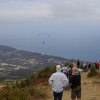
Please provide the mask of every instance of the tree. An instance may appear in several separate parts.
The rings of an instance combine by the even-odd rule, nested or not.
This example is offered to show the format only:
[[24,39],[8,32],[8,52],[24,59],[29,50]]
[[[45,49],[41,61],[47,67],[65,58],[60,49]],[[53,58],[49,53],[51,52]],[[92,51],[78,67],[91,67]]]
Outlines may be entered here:
[[86,75],[89,77],[96,76],[98,73],[95,67],[93,65],[90,69],[90,72]]

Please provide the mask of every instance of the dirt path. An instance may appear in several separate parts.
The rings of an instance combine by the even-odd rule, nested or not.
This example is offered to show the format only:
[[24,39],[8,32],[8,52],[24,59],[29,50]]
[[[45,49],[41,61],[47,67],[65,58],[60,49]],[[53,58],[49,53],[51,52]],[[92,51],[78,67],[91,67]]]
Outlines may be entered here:
[[[88,78],[87,75],[86,71],[84,74],[83,72],[81,76],[82,80],[81,82],[82,86],[82,96],[81,100],[100,100],[100,77],[98,80],[95,76],[94,78],[92,77],[93,78]],[[64,90],[63,95],[63,99],[61,100],[71,100],[71,95],[70,97],[71,93],[71,90],[67,91],[69,90]],[[52,98],[47,100],[53,100],[53,96],[51,88],[49,88],[50,98]]]

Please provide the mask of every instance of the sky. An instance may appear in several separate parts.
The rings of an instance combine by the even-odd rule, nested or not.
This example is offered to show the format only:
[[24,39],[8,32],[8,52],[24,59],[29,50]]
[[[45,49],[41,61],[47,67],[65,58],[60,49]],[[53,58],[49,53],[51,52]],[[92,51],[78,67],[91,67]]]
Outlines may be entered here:
[[[11,46],[20,49],[22,49],[41,53],[46,54],[59,56],[71,59],[78,59],[86,61],[100,61],[99,53],[100,49],[99,43],[100,39],[100,27],[99,29],[100,23],[100,1],[98,0],[0,0],[0,44],[3,45]],[[44,35],[39,36],[37,35],[41,33],[45,33],[49,34],[49,38]]]

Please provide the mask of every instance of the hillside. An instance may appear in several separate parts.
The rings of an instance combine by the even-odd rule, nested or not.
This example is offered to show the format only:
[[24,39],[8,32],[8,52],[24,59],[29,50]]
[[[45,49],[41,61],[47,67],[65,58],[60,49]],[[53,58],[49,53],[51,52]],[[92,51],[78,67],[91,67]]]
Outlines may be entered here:
[[53,67],[58,63],[60,64],[65,62],[66,61],[68,60],[64,58],[63,58],[50,55],[47,55],[35,52],[27,51],[23,50],[19,50],[15,48],[7,46],[1,45],[0,46],[0,79],[1,83],[3,81],[13,81],[18,79],[22,79],[27,77],[33,74],[36,74],[37,73],[42,69],[47,66],[52,67]]
[[[48,66],[48,67],[53,68],[55,65],[60,64],[65,64],[65,62],[71,63],[73,62],[71,61],[76,62],[78,61],[74,59],[69,59],[55,56],[51,55],[43,54],[35,52],[28,51],[22,50],[17,49],[12,47],[1,45],[0,46],[0,82],[5,81],[12,81],[25,78],[28,77],[33,74],[37,74],[39,71]],[[81,61],[82,64],[85,61]]]
[[[1,88],[0,95],[0,100],[14,100],[12,99],[19,100],[53,100],[53,96],[52,92],[53,93],[51,88],[48,83],[48,80],[52,73],[54,73],[56,71],[55,67],[53,68],[46,67],[46,68],[42,70],[36,75],[32,75],[29,77],[19,81],[11,82],[7,83],[4,87]],[[100,88],[100,72],[95,69],[94,69],[96,67],[91,67],[90,70],[88,68],[88,72],[82,72],[81,75],[82,94],[82,99],[89,100],[100,100],[100,94],[99,96]],[[72,100],[70,99],[71,89],[68,90],[64,89],[63,96],[63,100],[67,100],[65,99]],[[90,72],[94,73],[95,71],[97,71],[98,74],[94,74],[96,75],[98,76],[87,77],[87,74]],[[93,68],[94,70],[94,72],[93,71],[92,72]],[[6,98],[8,99],[5,99]]]
[[[51,68],[55,66],[57,64],[64,64],[66,62],[71,62],[72,60],[72,59],[68,59],[60,57],[49,55],[39,53],[35,52],[27,51],[23,50],[19,50],[15,48],[7,46],[1,45],[0,46],[0,79],[1,83],[3,81],[13,81],[18,79],[22,79],[27,77],[33,74],[36,74],[37,73],[42,69],[47,66],[51,67]],[[73,61],[77,61],[75,60],[73,58]]]
[[[73,59],[62,58],[64,57],[59,57],[51,55],[41,54],[42,53],[33,52],[29,51],[21,50],[11,47],[8,46],[0,45],[0,61],[6,63],[17,65],[25,66],[27,67],[31,66],[29,67],[44,66],[50,65],[53,66],[57,64],[57,63],[62,64],[66,61],[70,61]],[[73,60],[74,62],[74,59]]]

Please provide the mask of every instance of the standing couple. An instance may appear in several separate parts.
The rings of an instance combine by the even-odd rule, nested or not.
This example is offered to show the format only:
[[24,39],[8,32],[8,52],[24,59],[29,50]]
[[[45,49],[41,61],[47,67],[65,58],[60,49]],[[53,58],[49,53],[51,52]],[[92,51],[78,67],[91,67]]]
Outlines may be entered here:
[[52,88],[53,92],[54,100],[62,100],[63,92],[63,88],[69,85],[71,88],[71,99],[74,100],[76,99],[76,96],[78,100],[81,100],[81,77],[79,71],[78,73],[78,69],[74,63],[73,65],[72,72],[72,76],[68,81],[68,79],[65,74],[62,73],[61,70],[62,69],[60,65],[57,65],[56,68],[56,72],[52,74],[48,81],[50,85]]

